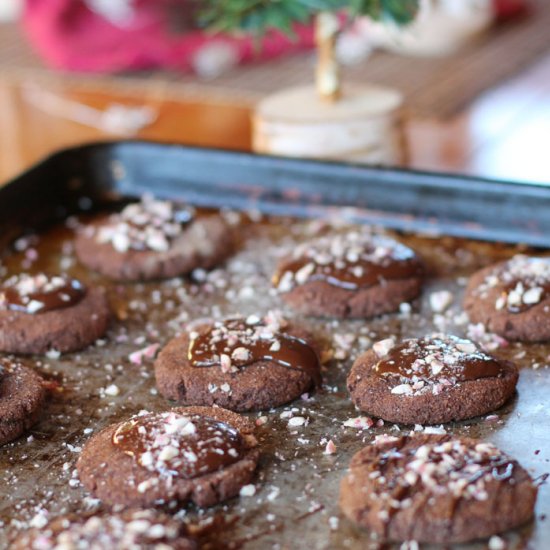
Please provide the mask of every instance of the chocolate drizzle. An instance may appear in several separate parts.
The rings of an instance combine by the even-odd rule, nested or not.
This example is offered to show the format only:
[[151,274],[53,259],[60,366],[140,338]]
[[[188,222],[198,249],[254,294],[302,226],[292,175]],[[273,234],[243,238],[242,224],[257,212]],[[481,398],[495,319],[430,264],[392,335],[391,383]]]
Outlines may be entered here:
[[306,372],[315,384],[320,385],[320,368],[319,359],[316,353],[306,341],[283,331],[274,332],[261,322],[248,323],[245,319],[230,319],[223,322],[216,323],[204,331],[191,334],[188,355],[189,360],[193,366],[199,368],[220,366],[224,372],[237,372],[239,368],[246,367],[260,361],[267,361],[272,362],[284,368]]
[[431,337],[415,340],[408,340],[392,348],[385,357],[377,363],[374,370],[379,376],[397,375],[403,378],[410,379],[436,380],[445,379],[457,382],[499,376],[504,372],[501,364],[492,357],[479,350],[472,342],[452,336]]
[[390,280],[400,280],[421,277],[423,273],[423,266],[413,250],[387,237],[360,233],[353,233],[348,243],[345,236],[340,235],[330,240],[325,238],[311,244],[311,248],[298,249],[291,259],[282,263],[273,278],[273,283],[281,291],[287,291],[297,284],[313,281],[323,281],[333,286],[349,290],[355,290],[372,287]]
[[150,413],[135,417],[120,426],[113,434],[112,443],[126,454],[133,457],[142,467],[160,474],[180,477],[190,479],[220,470],[240,460],[246,451],[246,445],[238,430],[227,424],[211,418],[198,415],[185,416],[178,413],[169,412],[154,414]]
[[0,289],[0,309],[4,309],[31,314],[37,314],[73,306],[77,304],[85,295],[85,287],[77,280],[63,276],[49,277],[42,275],[33,276],[22,275],[8,280]]

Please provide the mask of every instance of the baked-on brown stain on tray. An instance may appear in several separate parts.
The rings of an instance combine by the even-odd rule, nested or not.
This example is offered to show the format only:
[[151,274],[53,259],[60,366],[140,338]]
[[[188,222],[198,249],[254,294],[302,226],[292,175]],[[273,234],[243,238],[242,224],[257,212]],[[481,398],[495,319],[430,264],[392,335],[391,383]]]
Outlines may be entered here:
[[[51,515],[93,509],[94,504],[72,476],[79,449],[92,435],[107,425],[125,420],[142,409],[164,411],[171,405],[153,391],[152,362],[132,363],[127,356],[155,342],[163,345],[182,329],[182,323],[194,319],[259,314],[282,307],[279,297],[271,294],[269,276],[275,270],[276,252],[289,252],[297,243],[310,238],[313,225],[282,219],[241,226],[241,248],[224,266],[205,276],[142,284],[116,284],[79,266],[70,250],[72,230],[62,226],[50,230],[29,246],[38,250],[38,260],[29,262],[24,251],[10,253],[2,260],[8,276],[22,271],[59,273],[61,266],[85,285],[105,285],[113,308],[124,319],[115,323],[105,341],[81,353],[43,360],[36,368],[59,381],[63,388],[48,404],[43,420],[26,436],[4,448],[0,456],[0,521],[5,522],[0,534],[0,548],[23,526],[43,510]],[[262,453],[254,497],[240,497],[200,514],[189,508],[184,520],[193,523],[223,516],[227,523],[209,537],[209,547],[233,548],[245,541],[247,550],[270,548],[275,544],[294,549],[307,536],[308,549],[336,548],[363,549],[370,538],[340,517],[337,502],[339,484],[353,454],[378,435],[400,433],[390,424],[373,426],[362,431],[342,426],[345,421],[358,416],[345,389],[346,376],[355,357],[376,341],[393,335],[403,340],[439,331],[427,301],[431,292],[445,288],[454,294],[452,313],[445,316],[447,331],[466,336],[467,325],[459,323],[464,281],[456,280],[492,262],[508,258],[518,251],[513,247],[454,239],[407,236],[400,239],[427,259],[430,276],[421,301],[413,306],[411,314],[394,314],[364,322],[300,319],[307,329],[327,339],[345,340],[348,335],[355,337],[342,358],[331,361],[324,373],[324,390],[263,415],[267,420],[256,429]],[[550,373],[545,367],[550,345],[511,345],[492,351],[498,358],[512,359],[522,368],[517,398],[489,420],[476,419],[447,426],[448,433],[491,440],[538,477],[549,471],[550,449],[547,434],[547,400],[550,393]],[[550,536],[550,522],[539,518],[550,509],[550,496],[547,484],[540,487],[536,523],[506,537],[514,545],[528,540],[534,548],[543,547]],[[308,418],[308,424],[297,428],[289,425],[289,416]],[[326,440],[333,440],[338,450],[332,455],[324,455]],[[480,550],[487,544],[479,543],[464,548]]]

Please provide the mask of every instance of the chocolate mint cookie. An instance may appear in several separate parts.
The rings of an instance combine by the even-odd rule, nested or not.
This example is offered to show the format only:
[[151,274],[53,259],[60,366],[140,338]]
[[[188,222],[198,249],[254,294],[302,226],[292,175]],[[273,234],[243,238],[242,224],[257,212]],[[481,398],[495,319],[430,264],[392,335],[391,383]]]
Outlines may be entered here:
[[420,294],[423,276],[423,265],[413,250],[386,236],[363,230],[328,236],[297,246],[291,256],[284,259],[279,265],[273,279],[274,285],[284,299],[293,309],[308,315],[344,318],[366,318],[397,310],[402,302],[410,301]]
[[110,317],[109,305],[103,291],[98,288],[87,288],[78,281],[66,276],[50,276],[43,274],[34,275],[22,274],[10,278],[0,286],[0,351],[25,354],[36,353],[41,354],[53,349],[63,352],[80,350],[105,334]]
[[170,202],[145,198],[139,203],[130,204],[119,213],[95,221],[82,230],[76,238],[75,247],[78,258],[86,266],[115,280],[134,281],[173,277],[185,274],[199,267],[208,269],[223,261],[233,250],[232,230],[220,215],[199,216],[190,208],[177,206]]
[[517,527],[529,521],[533,516],[537,490],[528,474],[518,463],[491,444],[472,439],[455,439],[449,435],[417,435],[410,437],[389,437],[364,448],[353,456],[348,473],[342,481],[340,493],[340,506],[346,516],[355,523],[376,533],[385,540],[396,541],[414,540],[420,542],[443,543],[458,543],[486,537]]
[[19,536],[10,547],[13,550],[97,550],[101,549],[118,550],[194,550],[198,547],[194,540],[186,536],[185,529],[182,525],[165,514],[152,510],[129,510],[116,514],[80,517],[74,514],[56,518],[40,529],[36,528],[31,529]]
[[256,442],[253,433],[253,425],[245,418],[221,408],[190,407],[173,409],[162,413],[143,412],[126,421],[109,427],[92,437],[84,447],[77,464],[78,473],[83,484],[94,496],[111,505],[142,506],[162,505],[173,501],[182,502],[191,501],[200,506],[210,506],[237,495],[241,487],[249,483],[258,462],[259,453],[255,448]]
[[0,358],[0,446],[15,439],[21,435],[37,421],[46,397],[46,393],[43,383],[43,379],[31,369],[7,358]]
[[359,409],[387,421],[408,424],[437,424],[474,417],[498,409],[514,394],[518,378],[518,370],[511,362],[498,360],[480,350],[473,342],[453,336],[436,334],[425,338],[406,340],[399,344],[390,339],[375,343],[372,349],[359,357],[355,362],[348,376],[347,385],[353,401]]
[[480,270],[471,277],[465,293],[464,307],[473,323],[481,323],[490,331],[509,339],[529,342],[550,340],[550,258],[529,257],[522,255],[518,255],[509,260]]
[[163,396],[183,404],[217,405],[236,411],[263,410],[281,405],[297,398],[315,384],[320,384],[320,362],[310,334],[295,327],[288,326],[285,321],[272,314],[262,320],[254,315],[246,319],[236,318],[197,326],[169,342],[156,360],[155,371],[157,386]]

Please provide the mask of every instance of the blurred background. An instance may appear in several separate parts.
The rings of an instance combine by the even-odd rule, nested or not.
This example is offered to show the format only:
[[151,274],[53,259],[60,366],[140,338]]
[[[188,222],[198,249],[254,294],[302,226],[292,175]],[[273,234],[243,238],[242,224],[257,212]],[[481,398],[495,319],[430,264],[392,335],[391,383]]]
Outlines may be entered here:
[[[245,150],[253,148],[277,154],[273,131],[287,137],[298,128],[301,142],[309,142],[312,118],[315,126],[331,124],[331,150],[346,140],[340,129],[355,137],[356,128],[343,128],[358,108],[370,122],[359,130],[378,146],[391,139],[398,156],[373,156],[373,160],[417,168],[466,173],[504,179],[550,183],[550,162],[547,152],[550,129],[550,3],[546,0],[422,0],[414,22],[403,28],[362,17],[341,26],[334,53],[342,78],[343,95],[337,107],[322,103],[299,118],[300,107],[289,97],[267,104],[274,92],[312,83],[320,50],[315,49],[316,30],[313,23],[303,22],[296,26],[292,37],[272,31],[259,41],[245,34],[214,33],[201,27],[198,16],[202,2],[175,0],[0,0],[0,181],[5,181],[55,149],[92,141],[118,139],[143,139]],[[375,101],[361,96],[362,107],[346,93],[358,84],[363,91],[367,82],[382,88]],[[345,150],[329,156],[326,150],[310,155],[352,159],[353,139]],[[298,142],[285,140],[285,154],[305,155]],[[394,91],[399,100],[384,103]],[[302,128],[306,115],[310,126]]]

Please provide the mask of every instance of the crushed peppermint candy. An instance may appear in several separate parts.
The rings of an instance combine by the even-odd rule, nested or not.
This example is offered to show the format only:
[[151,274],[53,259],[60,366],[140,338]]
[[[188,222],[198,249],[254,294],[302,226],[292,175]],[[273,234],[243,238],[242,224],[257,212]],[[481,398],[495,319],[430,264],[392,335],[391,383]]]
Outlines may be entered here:
[[523,255],[516,255],[508,261],[492,269],[482,282],[475,290],[475,294],[483,298],[487,298],[493,289],[498,289],[499,293],[495,300],[494,306],[496,310],[506,310],[513,313],[521,312],[541,302],[546,296],[550,287],[550,258],[538,257],[530,257]]
[[488,545],[488,549],[491,550],[505,550],[506,548],[506,542],[500,537],[496,535],[493,535],[489,540]]
[[429,298],[430,304],[431,309],[436,313],[441,313],[445,311],[452,304],[454,297],[450,291],[446,290],[439,290],[431,293]]
[[289,419],[288,423],[288,427],[292,428],[293,427],[298,427],[305,426],[308,424],[308,420],[306,417],[298,416],[294,416]]
[[241,497],[251,497],[255,495],[256,493],[256,487],[252,484],[247,484],[249,485],[245,485],[240,489],[239,493]]
[[[412,494],[426,491],[435,495],[449,495],[455,499],[482,501],[488,500],[488,489],[487,484],[495,480],[504,481],[511,479],[514,472],[514,461],[490,443],[451,439],[447,441],[423,444],[419,446],[399,444],[400,439],[393,441],[385,439],[374,443],[382,449],[369,466],[371,473],[369,477],[375,481],[377,498],[386,503],[382,508],[399,509],[409,507]],[[417,436],[409,436],[409,441],[413,442]],[[384,475],[379,475],[382,468]],[[397,491],[397,486],[404,490]]]
[[386,356],[389,352],[395,345],[395,340],[392,338],[388,338],[383,340],[375,342],[372,347],[373,350],[379,358]]
[[357,429],[361,430],[370,428],[374,425],[374,421],[370,418],[365,416],[359,416],[361,417],[351,418],[343,422],[343,426]]
[[116,384],[112,384],[108,386],[103,390],[104,394],[108,396],[117,396],[120,394],[120,390],[118,386]]
[[152,344],[140,349],[135,351],[131,353],[128,357],[130,362],[137,365],[141,365],[144,359],[153,359],[155,356],[160,346],[159,344]]
[[492,351],[509,345],[508,341],[499,335],[487,331],[487,329],[484,324],[480,323],[473,324],[471,322],[467,327],[467,337],[479,344],[481,348],[487,351]]
[[164,514],[151,510],[134,510],[125,512],[106,515],[78,518],[74,516],[63,518],[57,518],[48,524],[47,515],[35,516],[29,525],[35,529],[18,537],[17,547],[39,550],[68,550],[72,549],[87,550],[92,550],[100,548],[154,548],[158,549],[171,548],[181,540],[181,528],[177,521]]
[[148,250],[159,252],[164,252],[168,251],[173,240],[183,234],[184,226],[194,218],[194,210],[189,207],[177,207],[172,202],[156,200],[149,196],[144,196],[140,202],[129,204],[120,213],[110,216],[107,222],[91,230],[99,243],[109,243],[118,252],[123,253],[133,250],[141,251]]
[[291,258],[287,259],[280,267],[274,278],[274,285],[279,292],[288,292],[298,285],[302,285],[311,280],[323,280],[332,285],[349,289],[373,286],[379,284],[381,280],[397,278],[401,279],[418,276],[422,268],[413,250],[386,235],[375,233],[367,228],[320,237],[315,240],[304,243],[294,248]]

